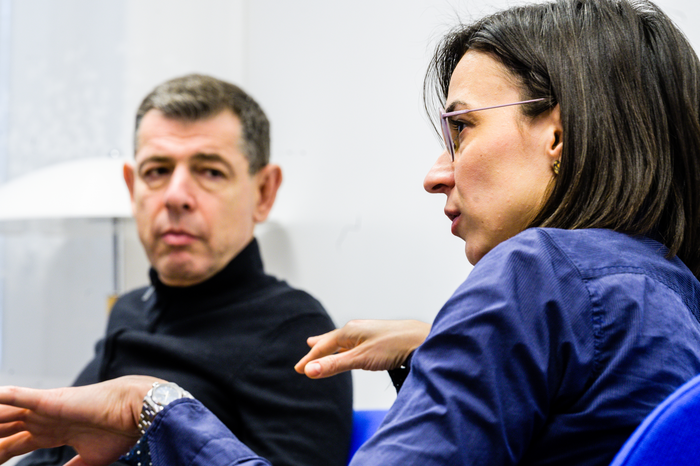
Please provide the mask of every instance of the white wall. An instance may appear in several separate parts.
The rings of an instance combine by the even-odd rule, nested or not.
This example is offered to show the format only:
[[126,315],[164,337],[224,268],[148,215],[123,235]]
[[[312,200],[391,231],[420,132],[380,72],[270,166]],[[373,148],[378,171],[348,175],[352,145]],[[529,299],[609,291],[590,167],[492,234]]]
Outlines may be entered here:
[[[207,73],[240,84],[259,101],[272,121],[272,159],[283,167],[285,179],[270,220],[257,230],[268,270],[319,297],[339,326],[353,318],[414,318],[430,321],[453,290],[470,273],[461,241],[449,235],[449,222],[442,213],[445,198],[424,193],[421,181],[441,147],[423,112],[421,98],[423,74],[436,40],[460,18],[465,21],[515,1],[401,0],[334,2],[319,0],[127,0],[120,2],[93,2],[89,0],[1,0],[12,5],[12,37],[10,125],[0,135],[8,159],[0,162],[10,177],[68,158],[130,153],[133,115],[140,99],[160,81],[189,72]],[[69,383],[91,354],[93,342],[101,335],[105,317],[102,304],[111,287],[111,229],[88,222],[43,226],[39,222],[6,236],[5,276],[0,382],[45,386]],[[395,397],[386,374],[356,373],[356,407],[386,407]],[[700,7],[690,0],[658,1],[698,45],[700,38],[692,22]],[[134,286],[147,280],[141,253],[127,258],[128,283]],[[88,229],[93,239],[90,247],[85,240]]]
[[[100,3],[71,0],[56,2],[49,0],[3,0],[0,53],[7,68],[1,72],[0,92],[4,96],[0,132],[0,172],[4,178],[11,179],[45,166],[80,157],[105,155],[119,148],[121,101],[124,86],[122,53],[115,44],[124,41],[124,10],[116,3]],[[0,225],[2,234],[2,357],[0,367],[0,382],[45,386],[69,383],[91,354],[95,336],[103,332],[106,313],[106,298],[113,285],[111,257],[111,222],[77,220],[68,222],[56,221],[12,222]],[[39,188],[39,199],[53,196],[54,192]],[[23,203],[25,198],[17,198],[4,202]]]

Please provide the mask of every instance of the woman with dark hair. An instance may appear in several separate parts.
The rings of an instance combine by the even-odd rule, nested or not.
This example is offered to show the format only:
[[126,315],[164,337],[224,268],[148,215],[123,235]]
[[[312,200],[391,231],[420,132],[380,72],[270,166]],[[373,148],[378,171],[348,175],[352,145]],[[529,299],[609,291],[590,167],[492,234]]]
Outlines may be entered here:
[[[700,370],[700,250],[697,237],[700,220],[700,62],[682,34],[653,3],[622,0],[563,0],[508,9],[450,33],[437,50],[426,80],[426,103],[436,96],[441,107],[439,124],[447,146],[425,178],[426,191],[447,194],[446,211],[454,234],[464,239],[467,258],[476,267],[439,313],[431,328],[416,322],[358,321],[328,334],[309,339],[312,350],[296,367],[311,377],[325,377],[347,369],[395,370],[402,365],[410,372],[378,433],[360,449],[350,464],[365,465],[546,464],[579,465],[608,464],[630,434],[657,404]],[[172,386],[175,400],[153,401],[158,385],[148,392],[143,412],[140,401],[153,379],[125,378],[99,385],[51,391],[0,389],[0,402],[30,410],[7,407],[0,410],[4,435],[16,434],[0,442],[0,459],[54,442],[72,443],[86,464],[106,464],[138,438],[135,427],[140,412],[145,434],[130,454],[130,460],[148,448],[155,464],[268,464],[245,447],[193,399]],[[90,441],[103,446],[97,454]],[[65,428],[60,436],[49,428]]]

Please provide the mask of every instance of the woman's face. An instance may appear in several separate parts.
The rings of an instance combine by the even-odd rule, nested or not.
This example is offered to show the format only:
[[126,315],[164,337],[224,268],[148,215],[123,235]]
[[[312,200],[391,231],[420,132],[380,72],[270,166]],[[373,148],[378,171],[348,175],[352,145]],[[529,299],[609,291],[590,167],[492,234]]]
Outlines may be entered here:
[[[459,131],[459,142],[453,163],[447,150],[440,155],[423,181],[427,192],[447,194],[445,213],[452,222],[451,232],[465,241],[465,251],[469,261],[474,265],[496,245],[522,231],[536,215],[544,200],[554,175],[552,165],[561,155],[561,124],[558,106],[532,119],[523,115],[521,106],[517,105],[454,116],[452,122]],[[487,107],[524,100],[521,91],[505,67],[489,55],[480,52],[468,51],[458,64],[451,78],[446,105],[447,111]]]

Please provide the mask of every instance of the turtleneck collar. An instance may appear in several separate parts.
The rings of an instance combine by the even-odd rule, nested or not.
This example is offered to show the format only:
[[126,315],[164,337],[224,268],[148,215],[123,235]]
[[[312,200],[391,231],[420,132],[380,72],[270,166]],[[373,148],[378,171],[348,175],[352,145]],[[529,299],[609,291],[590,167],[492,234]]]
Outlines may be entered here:
[[185,287],[177,287],[169,286],[161,282],[156,271],[152,267],[149,272],[151,283],[155,290],[156,300],[161,301],[166,301],[173,303],[197,301],[201,304],[213,297],[219,296],[223,291],[228,295],[249,287],[253,282],[261,280],[265,276],[258,244],[255,238],[220,271],[212,277],[200,283]]

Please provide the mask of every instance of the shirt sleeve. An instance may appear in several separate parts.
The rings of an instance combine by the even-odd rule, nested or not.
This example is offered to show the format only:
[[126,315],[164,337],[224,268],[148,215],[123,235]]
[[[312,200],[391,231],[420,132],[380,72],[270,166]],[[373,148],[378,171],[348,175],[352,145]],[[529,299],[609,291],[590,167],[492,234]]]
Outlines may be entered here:
[[198,400],[182,399],[170,404],[156,416],[154,422],[139,443],[125,459],[130,464],[137,465],[142,452],[135,451],[145,444],[150,453],[150,458],[152,466],[271,466],[267,460],[259,457],[240,441],[207,409]]
[[350,465],[410,465],[433,466],[450,464],[473,465],[505,465],[518,464],[531,440],[544,426],[553,401],[561,385],[574,390],[583,386],[589,378],[594,355],[588,295],[575,269],[539,235],[525,235],[502,243],[481,260],[439,313],[424,344],[414,352],[410,372],[395,402],[377,433],[355,455]]

